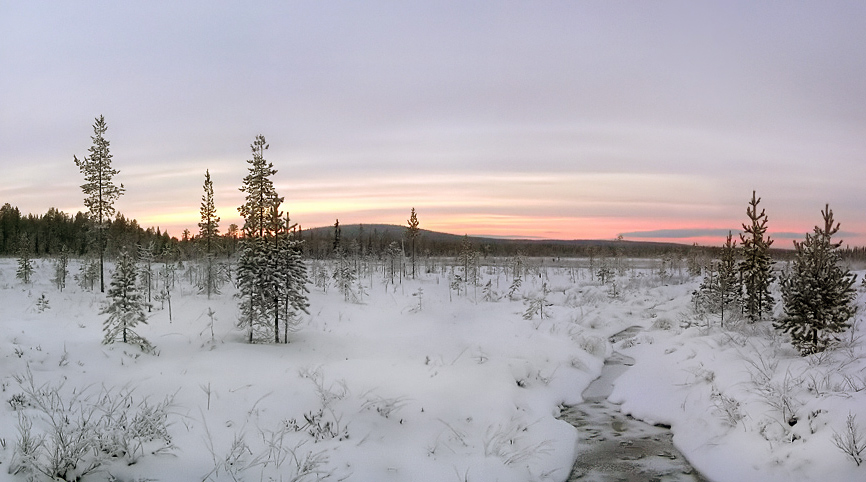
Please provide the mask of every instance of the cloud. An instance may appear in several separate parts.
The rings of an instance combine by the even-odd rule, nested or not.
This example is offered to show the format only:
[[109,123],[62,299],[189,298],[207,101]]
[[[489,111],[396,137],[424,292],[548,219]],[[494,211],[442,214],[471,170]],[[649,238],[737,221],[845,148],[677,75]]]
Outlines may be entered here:
[[627,238],[668,238],[672,239],[687,238],[727,236],[728,233],[739,234],[740,230],[732,230],[716,228],[688,228],[686,229],[662,229],[645,231],[625,232],[620,234]]
[[[785,239],[804,240],[806,232],[799,233],[797,232],[770,232],[769,234],[771,238]],[[837,242],[840,237],[844,238],[857,237],[861,236],[859,232],[844,231],[839,231],[834,235],[833,240]],[[811,229],[809,232],[812,233]]]
[[[625,232],[621,233],[623,237],[627,238],[650,239],[682,239],[695,238],[718,237],[725,238],[730,231],[736,237],[743,231],[739,230],[731,230],[719,228],[685,228],[683,229],[662,229],[643,231]],[[805,232],[769,232],[768,236],[772,239],[801,240],[805,238]],[[861,233],[855,232],[851,232],[841,231],[835,234],[837,241],[839,237],[848,238],[859,237]]]

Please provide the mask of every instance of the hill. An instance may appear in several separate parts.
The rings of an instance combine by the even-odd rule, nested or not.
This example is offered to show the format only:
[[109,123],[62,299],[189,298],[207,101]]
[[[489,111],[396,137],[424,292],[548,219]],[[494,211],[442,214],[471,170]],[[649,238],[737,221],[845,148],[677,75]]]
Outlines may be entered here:
[[[690,248],[687,244],[618,240],[574,240],[506,238],[478,236],[468,236],[469,242],[489,255],[510,255],[520,251],[527,255],[540,256],[584,256],[599,252],[616,251],[632,256],[654,256],[660,253],[673,250],[680,251]],[[406,226],[386,224],[351,224],[340,226],[342,240],[355,240],[375,250],[395,241],[399,242],[405,238]],[[428,250],[434,254],[448,254],[458,249],[465,236],[421,229],[421,250]],[[325,249],[334,238],[334,226],[305,229],[302,236],[314,251]]]

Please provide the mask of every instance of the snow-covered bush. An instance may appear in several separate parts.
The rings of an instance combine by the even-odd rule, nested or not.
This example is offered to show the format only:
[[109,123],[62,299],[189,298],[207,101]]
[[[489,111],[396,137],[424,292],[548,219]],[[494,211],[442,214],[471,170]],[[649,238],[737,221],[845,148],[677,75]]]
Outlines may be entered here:
[[836,446],[859,466],[863,463],[862,453],[866,450],[866,435],[856,422],[856,416],[849,412],[846,422],[846,430],[842,433],[834,432],[833,441]]
[[104,388],[96,394],[86,389],[64,390],[63,384],[37,384],[29,371],[24,375],[15,377],[27,401],[26,405],[19,403],[18,438],[9,472],[26,476],[31,480],[57,480],[76,481],[116,460],[122,460],[130,466],[147,453],[158,453],[173,449],[168,431],[168,416],[172,401],[170,397],[156,404],[134,399],[132,389],[114,390]]

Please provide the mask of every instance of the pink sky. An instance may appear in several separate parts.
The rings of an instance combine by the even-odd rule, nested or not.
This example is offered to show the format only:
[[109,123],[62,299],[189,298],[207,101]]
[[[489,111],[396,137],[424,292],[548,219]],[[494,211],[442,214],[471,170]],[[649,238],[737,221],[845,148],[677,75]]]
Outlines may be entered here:
[[[219,1],[109,3],[90,1],[60,3],[37,1],[7,4],[0,19],[0,169],[0,200],[36,214],[53,206],[71,213],[81,209],[80,176],[71,158],[87,154],[94,118],[104,114],[118,178],[128,189],[116,208],[145,225],[157,225],[177,236],[183,228],[195,229],[205,169],[213,175],[223,228],[235,221],[250,143],[261,133],[272,144],[265,157],[279,169],[275,182],[295,220],[308,227],[344,223],[404,223],[414,205],[424,228],[468,234],[611,239],[622,232],[627,239],[720,244],[719,232],[740,227],[753,189],[761,196],[781,246],[820,223],[820,210],[829,202],[851,244],[866,245],[866,115],[866,3],[854,1],[802,2],[679,1],[663,2],[379,2],[347,3],[262,1],[251,5]],[[712,236],[676,238],[661,230],[687,230]]]

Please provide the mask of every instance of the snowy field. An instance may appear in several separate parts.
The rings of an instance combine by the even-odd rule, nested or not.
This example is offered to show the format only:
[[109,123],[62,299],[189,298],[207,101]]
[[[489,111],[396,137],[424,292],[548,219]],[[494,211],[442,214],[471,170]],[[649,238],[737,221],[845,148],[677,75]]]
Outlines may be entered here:
[[[561,481],[567,478],[580,440],[577,430],[557,418],[562,406],[581,402],[580,392],[599,374],[605,357],[613,351],[607,337],[633,325],[645,328],[637,336],[617,342],[616,349],[637,361],[618,381],[610,399],[637,418],[672,426],[675,444],[708,479],[716,481],[866,480],[866,470],[834,444],[834,434],[845,437],[849,413],[859,434],[866,434],[866,375],[861,322],[835,351],[803,358],[766,323],[719,328],[717,318],[695,315],[690,299],[700,280],[677,273],[661,277],[652,264],[617,275],[616,288],[593,279],[587,269],[571,269],[568,261],[536,260],[514,300],[505,297],[512,279],[504,266],[483,267],[481,286],[453,292],[441,262],[434,272],[386,285],[381,272],[362,278],[368,294],[358,303],[346,302],[338,290],[310,287],[310,310],[286,345],[249,345],[236,325],[238,310],[231,283],[210,299],[200,294],[179,269],[171,300],[171,321],[168,306],[156,300],[147,322],[136,331],[156,346],[156,356],[124,344],[101,345],[104,295],[81,290],[72,279],[79,265],[72,261],[68,286],[62,293],[53,285],[51,260],[37,260],[34,282],[25,286],[15,277],[16,259],[0,259],[0,372],[4,401],[0,414],[0,480],[50,480],[34,470],[62,459],[79,460],[65,472],[68,480],[93,467],[83,480],[416,481]],[[53,449],[99,435],[104,451],[72,454]],[[527,305],[521,297],[540,297],[543,283],[549,288],[543,313],[524,319]],[[489,281],[495,293],[486,300],[483,285]]]

